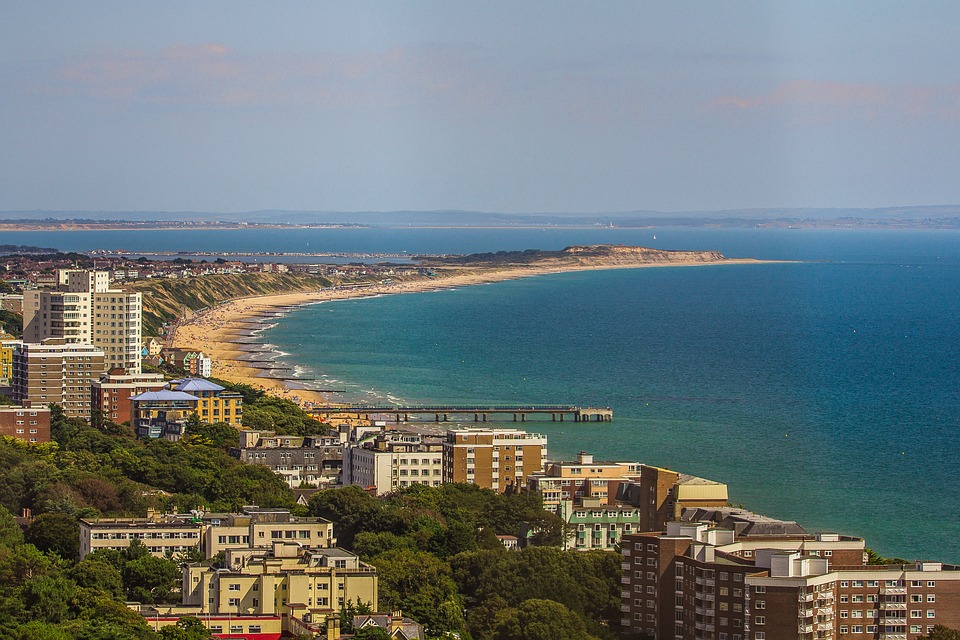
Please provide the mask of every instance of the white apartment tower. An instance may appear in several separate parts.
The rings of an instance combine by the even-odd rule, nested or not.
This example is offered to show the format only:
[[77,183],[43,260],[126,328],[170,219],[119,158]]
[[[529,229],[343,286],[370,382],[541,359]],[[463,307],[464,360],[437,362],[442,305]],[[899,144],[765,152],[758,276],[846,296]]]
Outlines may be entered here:
[[109,272],[72,270],[59,274],[58,280],[66,291],[38,290],[27,290],[24,295],[23,316],[25,342],[38,343],[48,338],[63,338],[67,343],[90,344],[105,352],[104,369],[122,368],[132,374],[140,373],[141,346],[142,294],[109,288]]

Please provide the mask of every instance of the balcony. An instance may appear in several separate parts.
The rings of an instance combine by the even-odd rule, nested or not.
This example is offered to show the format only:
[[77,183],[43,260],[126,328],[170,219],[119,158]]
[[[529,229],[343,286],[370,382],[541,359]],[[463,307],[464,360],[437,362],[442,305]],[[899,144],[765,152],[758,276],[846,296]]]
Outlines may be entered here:
[[631,568],[631,564],[627,562],[623,562],[625,563],[621,563],[621,569],[625,570],[629,570]]
[[832,590],[830,591],[822,591],[817,594],[817,600],[832,600],[834,595]]
[[626,604],[622,605],[621,606],[621,612],[629,612],[630,610],[630,606]]
[[697,630],[711,632],[715,631],[715,625],[711,623],[699,622],[695,622],[694,625]]
[[621,591],[621,597],[626,599],[631,597],[631,592],[629,591]]
[[808,603],[813,601],[813,594],[811,593],[805,593],[807,594],[802,594],[799,596],[798,601],[802,603],[804,602],[808,602]]
[[695,607],[695,611],[696,615],[711,617],[714,617],[715,613],[713,608],[700,607]]
[[813,625],[803,625],[803,624],[798,626],[798,632],[801,633],[812,633],[814,629]]
[[826,622],[821,622],[817,623],[816,627],[817,631],[830,631],[834,629],[834,624],[831,620]]
[[906,611],[907,607],[907,603],[903,602],[884,602],[880,604],[882,610],[893,611]]
[[833,607],[818,607],[816,610],[816,616],[833,616]]
[[899,587],[880,586],[880,593],[887,595],[906,595],[907,591],[906,587],[898,586]]
[[631,584],[631,579],[628,577],[622,577],[621,580],[621,584]]
[[907,640],[908,637],[906,633],[900,632],[890,633],[880,632],[879,637],[882,640]]

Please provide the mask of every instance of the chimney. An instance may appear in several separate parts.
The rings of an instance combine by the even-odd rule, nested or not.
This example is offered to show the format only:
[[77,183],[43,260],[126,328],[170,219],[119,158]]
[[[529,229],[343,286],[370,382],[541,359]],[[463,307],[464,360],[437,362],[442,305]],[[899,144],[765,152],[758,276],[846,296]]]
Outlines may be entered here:
[[327,640],[337,640],[341,637],[340,628],[340,619],[338,615],[332,615],[327,617]]

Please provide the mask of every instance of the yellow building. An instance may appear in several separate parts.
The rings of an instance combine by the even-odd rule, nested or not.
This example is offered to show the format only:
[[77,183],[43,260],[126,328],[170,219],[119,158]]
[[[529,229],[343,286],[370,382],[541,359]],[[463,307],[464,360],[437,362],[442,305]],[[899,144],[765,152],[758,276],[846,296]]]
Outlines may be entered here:
[[217,423],[222,422],[239,428],[242,424],[242,396],[237,393],[227,391],[221,386],[202,378],[185,378],[171,381],[170,390],[188,393],[198,398],[197,414],[204,423]]
[[188,564],[183,567],[182,604],[184,609],[189,607],[203,615],[244,614],[258,616],[275,616],[312,625],[322,624],[328,616],[337,616],[345,603],[359,600],[370,605],[373,610],[378,609],[378,580],[376,568],[361,561],[356,555],[339,548],[314,549],[306,548],[295,542],[275,540],[270,549],[231,549],[226,551],[225,569],[205,564]]
[[13,355],[16,348],[23,342],[15,339],[12,335],[0,332],[0,386],[5,386],[11,383],[13,376]]

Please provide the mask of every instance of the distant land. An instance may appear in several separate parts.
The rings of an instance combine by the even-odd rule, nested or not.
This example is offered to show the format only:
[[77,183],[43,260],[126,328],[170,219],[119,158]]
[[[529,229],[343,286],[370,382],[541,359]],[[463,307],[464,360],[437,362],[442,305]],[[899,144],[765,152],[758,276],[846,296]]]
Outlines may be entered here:
[[903,229],[960,229],[960,205],[924,205],[880,208],[777,208],[670,212],[641,210],[624,212],[542,213],[502,213],[452,210],[361,212],[269,210],[230,213],[149,211],[0,211],[0,231],[143,229],[218,229],[256,227],[274,228],[297,227],[435,227],[442,228],[475,227],[497,228],[524,227],[606,227],[641,228],[665,226],[748,228]]

